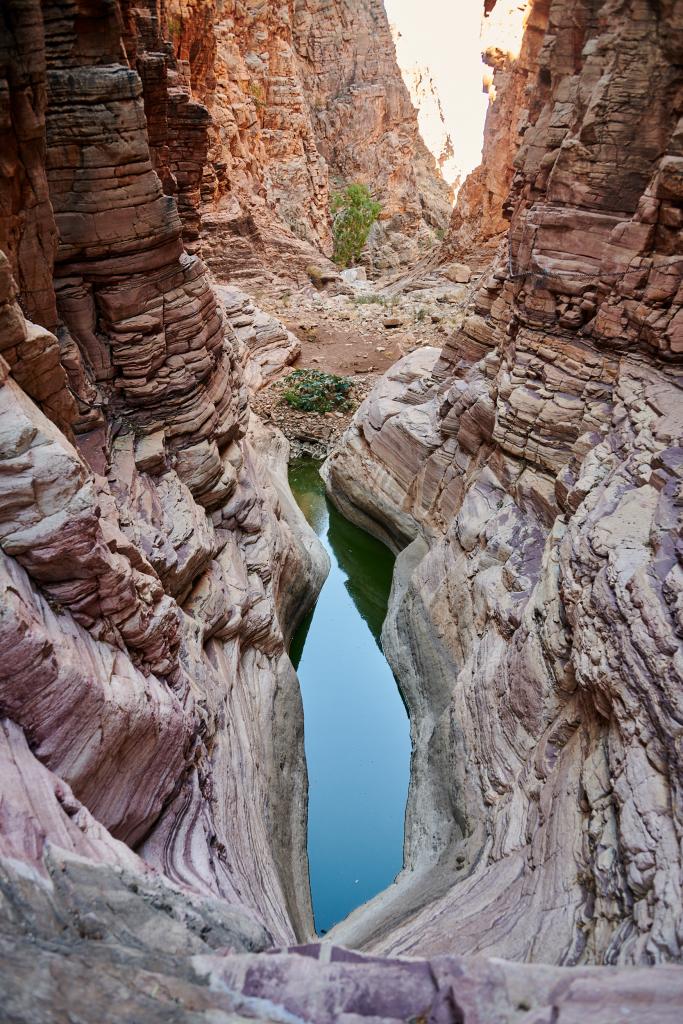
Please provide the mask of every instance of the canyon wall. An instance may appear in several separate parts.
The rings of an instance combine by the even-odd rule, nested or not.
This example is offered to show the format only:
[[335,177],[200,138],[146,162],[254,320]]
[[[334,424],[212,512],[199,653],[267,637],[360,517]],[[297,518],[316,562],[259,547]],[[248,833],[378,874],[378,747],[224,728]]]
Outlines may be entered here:
[[244,348],[209,284],[204,264],[183,247],[179,206],[162,190],[162,155],[149,147],[141,77],[124,61],[122,10],[113,2],[13,0],[3,6],[3,129],[9,142],[0,180],[0,337],[0,462],[2,466],[0,668],[3,766],[2,849],[10,875],[22,864],[24,926],[60,871],[86,871],[94,886],[122,885],[121,914],[153,898],[181,921],[208,913],[231,946],[253,948],[306,936],[311,930],[306,853],[306,780],[300,695],[287,652],[289,637],[326,574],[325,556],[288,493],[285,440],[250,417],[243,375]]
[[543,45],[546,12],[529,0],[496,0],[485,3],[482,25],[482,57],[489,69],[483,84],[489,99],[484,134],[481,163],[465,180],[459,192],[445,239],[438,258],[443,261],[457,259],[482,270],[492,258],[496,248],[507,235],[508,195],[514,175],[514,161],[530,121],[530,108],[536,97],[539,49]]
[[530,5],[520,60],[497,84],[485,150],[502,145],[502,167],[508,160],[509,129],[497,140],[503,116],[525,102],[524,125],[505,208],[510,219],[509,239],[474,291],[462,328],[440,350],[418,350],[397,363],[371,395],[326,470],[330,492],[343,511],[401,551],[383,642],[410,707],[414,746],[403,872],[398,883],[333,931],[334,939],[378,953],[435,955],[456,949],[526,960],[645,964],[681,960],[681,872],[681,552],[679,547],[683,420],[681,386],[683,161],[680,59],[683,52],[682,3],[533,1]]
[[126,53],[141,75],[154,164],[168,193],[177,196],[186,244],[196,251],[202,219],[202,255],[219,277],[249,280],[298,273],[332,252],[330,193],[347,183],[367,183],[384,210],[370,241],[371,258],[378,269],[409,261],[436,244],[437,233],[446,228],[451,211],[451,193],[419,134],[417,117],[400,74],[382,0],[342,0],[274,3],[257,0],[123,0]]
[[328,166],[332,186],[358,181],[367,184],[384,208],[369,244],[376,270],[413,262],[434,245],[437,230],[446,228],[451,211],[452,193],[436,168],[436,161],[420,137],[415,110],[397,64],[395,48],[382,0],[314,0],[296,5],[293,26],[303,85],[311,115],[318,147]]
[[329,174],[324,160],[319,153],[302,84],[292,32],[290,4],[203,0],[172,0],[154,14],[161,45],[171,52],[171,62],[180,68],[192,100],[204,106],[208,123],[208,140],[198,198],[204,222],[203,255],[219,276],[252,280],[278,267],[286,272],[292,262],[301,269],[332,249],[329,215]]
[[[370,97],[397,134],[395,183],[409,182],[411,115],[391,75],[382,9],[376,4],[92,0],[5,0],[0,11],[0,688],[0,1014],[13,1021],[342,1021],[546,1022],[611,1024],[625,1003],[647,1024],[677,1022],[683,997],[681,970],[634,967],[680,959],[680,573],[675,547],[680,482],[681,160],[681,2],[535,0],[523,45],[534,86],[509,200],[511,249],[479,283],[462,330],[440,351],[420,349],[391,369],[327,468],[332,494],[344,509],[401,550],[384,641],[411,709],[415,751],[406,836],[406,870],[396,885],[337,929],[337,940],[371,949],[371,956],[307,942],[312,930],[305,845],[307,788],[301,703],[287,645],[327,571],[324,555],[287,489],[285,440],[250,414],[247,394],[291,356],[297,342],[234,288],[213,288],[200,253],[220,272],[262,273],[277,258],[303,262],[324,241],[327,181],[318,148],[324,109],[356,122],[355,95]],[[387,224],[386,260],[402,234],[419,241],[425,216],[398,207]],[[337,47],[345,52],[313,104],[316,62]],[[340,82],[356,33],[364,48],[364,68]],[[580,966],[517,965],[457,951]],[[301,228],[284,222],[303,208],[309,214]]]
[[[434,78],[428,66],[420,63],[401,59],[402,75],[414,106],[418,113],[418,122],[422,139],[434,155],[443,177],[454,188],[460,184],[460,174],[455,157],[454,146]],[[400,51],[402,35],[394,36],[398,56]]]

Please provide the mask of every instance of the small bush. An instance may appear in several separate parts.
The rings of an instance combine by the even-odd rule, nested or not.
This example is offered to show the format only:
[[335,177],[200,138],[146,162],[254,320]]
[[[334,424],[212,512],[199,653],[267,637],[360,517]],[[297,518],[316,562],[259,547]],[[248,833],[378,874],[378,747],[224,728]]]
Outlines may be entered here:
[[387,305],[387,298],[377,294],[371,293],[364,295],[356,296],[352,298],[353,303],[357,305],[376,304]]
[[306,273],[310,280],[317,288],[321,288],[324,282],[325,276],[324,271],[320,268],[311,264],[306,267]]
[[251,80],[248,85],[248,91],[253,102],[257,108],[264,108],[266,105],[266,95],[262,84]]
[[337,409],[348,410],[351,406],[348,396],[354,384],[350,379],[312,369],[294,370],[286,379],[283,397],[290,406],[301,411],[323,414]]
[[333,195],[331,203],[331,211],[333,219],[334,261],[343,268],[353,265],[360,257],[372,226],[377,219],[382,209],[381,204],[373,200],[369,190],[366,185],[353,184],[346,187],[344,191]]

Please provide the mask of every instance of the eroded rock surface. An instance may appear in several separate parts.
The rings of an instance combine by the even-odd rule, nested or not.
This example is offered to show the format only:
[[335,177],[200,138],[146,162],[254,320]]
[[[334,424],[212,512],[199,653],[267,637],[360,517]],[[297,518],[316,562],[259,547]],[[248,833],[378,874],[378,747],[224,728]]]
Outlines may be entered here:
[[436,229],[443,229],[450,216],[452,193],[436,169],[435,161],[419,134],[416,114],[396,61],[396,53],[382,0],[317,0],[297,5],[293,27],[305,93],[308,100],[318,148],[326,160],[331,178],[345,182],[366,182],[384,208],[369,245],[376,269],[413,262],[434,244]]
[[[609,1024],[628,1019],[624,1010],[636,1006],[642,1024],[678,1024],[682,992],[680,971],[663,968],[633,970],[533,967],[480,958],[445,957],[422,961],[365,957],[325,943],[260,954],[230,950],[230,922],[209,916],[205,907],[193,909],[184,922],[173,918],[174,905],[167,906],[168,936],[164,944],[149,951],[145,972],[139,970],[135,940],[150,916],[143,890],[131,897],[125,872],[112,885],[119,906],[127,908],[130,923],[126,932],[110,932],[109,908],[96,904],[96,912],[76,918],[71,935],[54,937],[54,918],[67,907],[74,916],[85,908],[74,902],[74,894],[98,883],[82,866],[67,864],[57,898],[44,897],[44,918],[30,944],[10,944],[0,935],[3,957],[15,970],[4,993],[6,1010],[18,1021],[38,1007],[45,1024],[62,1020],[64,1014],[78,1012],[80,1020],[120,1021],[122,1012],[137,1020],[193,1022],[243,1022],[256,1020],[276,1024],[357,1024],[369,1020],[378,1024],[397,1024],[419,1019],[455,1024],[581,1024],[589,1006],[595,1024]],[[66,955],[68,939],[97,932],[97,941],[80,942],[81,949],[87,948],[97,971],[88,973],[80,957]],[[100,1002],[94,1017],[91,999]]]
[[250,391],[255,392],[278,376],[284,367],[296,361],[302,351],[299,339],[276,318],[256,306],[249,296],[234,286],[216,286],[215,290],[223,304],[227,319],[243,349],[243,379]]
[[[0,382],[1,545],[0,703],[7,720],[7,770],[19,778],[2,797],[3,830],[11,845],[6,855],[25,864],[26,878],[44,878],[53,849],[143,874],[163,894],[167,885],[214,901],[217,913],[233,914],[259,945],[307,936],[311,928],[305,848],[306,782],[299,689],[286,653],[290,635],[326,574],[325,558],[283,484],[288,450],[282,437],[250,420],[242,363],[247,346],[232,332],[199,258],[184,250],[178,206],[162,189],[163,166],[148,144],[141,77],[123,60],[121,10],[114,4],[14,2],[5,5],[7,128],[17,142],[1,186],[13,201],[13,182],[35,181],[36,205],[4,206],[0,292],[2,323]],[[45,258],[47,271],[40,280],[23,269]],[[42,322],[26,320],[17,300]],[[22,148],[28,122],[34,137]],[[32,122],[26,103],[36,104]]]
[[506,204],[515,169],[515,158],[529,124],[530,107],[540,91],[535,77],[545,75],[538,63],[539,48],[544,44],[549,4],[530,0],[495,0],[483,5],[485,15],[482,25],[482,56],[489,69],[484,84],[489,96],[481,163],[465,180],[459,192],[445,239],[438,258],[442,260],[460,259],[474,266],[485,266],[500,242],[507,234]]
[[417,116],[400,73],[382,0],[287,3],[202,0],[122,0],[127,58],[141,76],[153,162],[167,194],[176,196],[187,248],[197,251],[201,228],[201,253],[217,276],[233,280],[269,279],[275,274],[301,278],[307,266],[321,262],[321,253],[332,254],[330,194],[341,183],[367,183],[385,208],[369,247],[378,268],[405,263],[436,244],[436,231],[447,228],[453,196],[419,134]]
[[[344,509],[401,549],[384,641],[412,710],[415,746],[404,872],[398,884],[339,928],[335,939],[390,956],[355,954],[328,944],[301,947],[312,931],[305,847],[306,778],[301,703],[287,644],[326,572],[325,557],[288,491],[286,441],[250,414],[247,395],[294,353],[293,336],[236,290],[217,296],[198,251],[214,216],[214,257],[251,274],[253,252],[305,259],[311,239],[272,225],[302,188],[318,243],[326,200],[314,121],[329,107],[340,130],[373,97],[396,129],[397,182],[410,182],[411,116],[391,75],[383,9],[375,1],[309,4],[5,0],[0,48],[0,757],[0,923],[2,1011],[12,1021],[386,1021],[613,1023],[634,1009],[647,1024],[678,1020],[683,993],[680,967],[634,967],[680,960],[680,566],[675,549],[680,497],[680,87],[681,4],[535,2],[528,20],[529,114],[511,193],[511,247],[480,282],[462,328],[443,348],[413,351],[393,368],[368,400],[329,469],[330,488]],[[306,115],[295,69],[305,50],[310,94],[321,54],[337,104],[323,91]],[[343,77],[355,31],[367,60],[361,74]],[[399,233],[422,230],[416,211],[396,209]],[[236,102],[253,81],[267,83],[267,95]],[[490,955],[562,965],[504,963]]]
[[[620,19],[611,5],[531,3],[522,54],[536,54],[527,117],[510,196],[511,238],[476,292],[462,327],[443,348],[406,355],[371,394],[327,469],[330,493],[344,511],[401,550],[383,642],[411,707],[415,751],[405,848],[406,870],[392,889],[338,927],[334,939],[378,952],[431,955],[457,950],[560,963],[659,963],[681,958],[680,729],[682,687],[679,548],[683,407],[680,382],[681,195],[674,183],[680,159],[680,80],[675,63],[683,29],[681,5],[627,4]],[[502,111],[518,101],[517,71],[497,93]]]

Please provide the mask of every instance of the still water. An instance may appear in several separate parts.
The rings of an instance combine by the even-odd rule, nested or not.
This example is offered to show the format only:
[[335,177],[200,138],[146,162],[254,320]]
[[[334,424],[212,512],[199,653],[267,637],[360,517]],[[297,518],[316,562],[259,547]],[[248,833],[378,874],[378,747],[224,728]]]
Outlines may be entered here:
[[408,717],[392,673],[382,651],[380,634],[387,607],[395,558],[385,546],[343,518],[327,500],[317,460],[303,458],[291,462],[289,480],[295,498],[331,557],[331,570],[314,609],[297,631],[291,644],[291,656],[300,680],[304,706],[306,754],[309,778],[308,854],[316,930],[322,935],[354,909],[390,884],[402,866],[403,825],[409,778],[411,748]]

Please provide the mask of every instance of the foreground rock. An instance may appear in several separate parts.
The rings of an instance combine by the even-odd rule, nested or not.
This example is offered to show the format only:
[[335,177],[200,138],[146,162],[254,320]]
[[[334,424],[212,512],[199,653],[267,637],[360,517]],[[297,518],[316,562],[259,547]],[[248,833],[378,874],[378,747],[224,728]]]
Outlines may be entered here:
[[[358,1024],[369,1019],[378,1024],[396,1024],[419,1019],[450,1024],[581,1024],[590,1006],[591,1022],[605,1024],[628,1020],[627,1008],[637,1006],[639,1024],[678,1024],[683,987],[682,971],[663,968],[631,970],[538,968],[479,958],[444,957],[428,961],[367,958],[330,945],[312,945],[258,955],[234,955],[215,949],[230,933],[214,915],[197,935],[200,915],[181,923],[166,914],[168,932],[164,943],[148,953],[145,972],[140,972],[136,931],[150,919],[150,911],[125,889],[127,878],[123,875],[116,886],[119,906],[129,911],[129,931],[111,931],[105,906],[79,923],[82,934],[55,934],[48,915],[58,900],[44,898],[43,918],[30,940],[0,937],[3,958],[13,971],[4,990],[5,1010],[13,1020],[39,1019],[46,1024],[63,1020],[66,1012],[85,1022],[115,1022],[123,1018],[156,1022],[236,1022],[256,1020],[276,1024]],[[95,883],[79,865],[68,866],[60,893],[59,910],[76,910],[70,902],[73,881]],[[81,955],[69,955],[71,939]],[[84,966],[84,954],[96,970]]]

